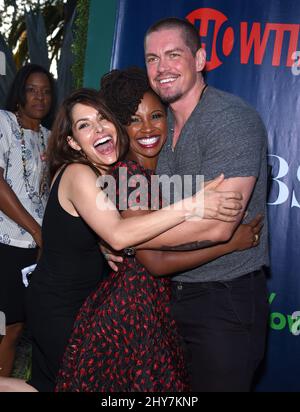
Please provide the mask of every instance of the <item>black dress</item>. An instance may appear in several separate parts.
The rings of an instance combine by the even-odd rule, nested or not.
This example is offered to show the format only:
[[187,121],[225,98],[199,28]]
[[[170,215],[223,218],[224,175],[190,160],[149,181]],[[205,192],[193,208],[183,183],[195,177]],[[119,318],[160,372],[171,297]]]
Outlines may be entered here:
[[[177,392],[189,390],[181,340],[175,322],[170,313],[170,279],[154,277],[133,257],[126,257],[118,272],[112,272],[107,280],[103,281],[98,289],[90,295],[81,309],[77,317],[71,339],[69,341],[57,382],[56,391],[63,392]],[[129,178],[139,175],[145,176],[150,184],[151,174],[134,162],[118,162],[111,174],[118,180],[118,167],[127,168]]]
[[32,358],[32,378],[28,383],[32,385],[39,391],[53,391],[56,378],[66,345],[71,334],[73,323],[80,308],[86,298],[98,285],[102,279],[103,267],[103,256],[99,249],[97,236],[80,217],[73,217],[62,208],[58,200],[58,190],[63,171],[61,171],[53,185],[46,209],[42,228],[43,244],[43,253],[36,269],[33,274],[27,293],[26,302],[28,327],[32,336],[33,349]]

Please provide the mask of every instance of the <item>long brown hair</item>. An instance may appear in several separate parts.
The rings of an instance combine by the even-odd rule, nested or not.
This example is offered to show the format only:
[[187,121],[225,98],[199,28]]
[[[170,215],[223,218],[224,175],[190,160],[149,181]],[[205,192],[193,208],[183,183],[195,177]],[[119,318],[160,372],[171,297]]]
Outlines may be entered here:
[[99,172],[86,157],[82,151],[73,150],[69,145],[67,141],[68,136],[73,136],[72,127],[72,110],[75,105],[79,103],[92,107],[98,111],[102,116],[114,124],[117,132],[117,144],[119,152],[119,159],[123,159],[128,149],[128,138],[125,130],[116,119],[113,113],[107,107],[103,99],[96,90],[83,88],[77,90],[64,100],[56,116],[50,137],[47,152],[47,157],[50,182],[57,171],[61,166],[73,163],[81,163],[90,166],[99,176]]

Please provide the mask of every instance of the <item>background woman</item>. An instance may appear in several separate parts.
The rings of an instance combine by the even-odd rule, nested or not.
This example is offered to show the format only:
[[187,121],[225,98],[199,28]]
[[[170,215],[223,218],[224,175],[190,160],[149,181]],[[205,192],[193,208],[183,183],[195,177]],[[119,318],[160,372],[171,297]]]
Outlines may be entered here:
[[22,282],[21,269],[35,263],[37,256],[37,247],[41,247],[41,224],[48,193],[46,181],[45,156],[49,132],[41,123],[48,116],[53,104],[54,82],[48,71],[38,65],[28,64],[19,70],[14,80],[7,101],[6,110],[0,110],[0,259],[1,263],[0,278],[0,311],[5,312],[7,325],[6,334],[0,345],[0,376],[9,376],[12,370],[16,345],[21,334],[24,320],[24,298],[25,288]]
[[[175,324],[169,313],[170,287],[168,278],[157,278],[150,275],[149,271],[154,275],[170,274],[187,268],[196,266],[221,255],[253,246],[253,237],[260,231],[259,218],[248,225],[243,225],[228,244],[204,250],[185,252],[137,251],[136,258],[127,256],[120,268],[101,284],[98,290],[89,297],[80,311],[66,352],[56,391],[182,391],[188,388],[181,343]],[[166,139],[166,109],[156,94],[151,91],[145,73],[137,68],[123,71],[113,71],[102,80],[102,92],[107,103],[127,130],[130,142],[130,148],[125,161],[121,161],[113,167],[112,173],[118,181],[118,172],[120,167],[125,167],[130,177],[143,175],[150,181],[151,175],[155,169],[158,155]],[[149,213],[149,212],[128,210],[121,213],[125,217]],[[151,208],[151,193],[148,194],[146,208]]]

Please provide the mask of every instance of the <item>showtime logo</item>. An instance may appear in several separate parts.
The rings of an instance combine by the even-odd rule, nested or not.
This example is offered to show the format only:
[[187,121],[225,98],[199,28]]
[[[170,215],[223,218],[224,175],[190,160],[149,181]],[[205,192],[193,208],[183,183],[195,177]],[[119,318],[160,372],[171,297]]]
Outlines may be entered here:
[[[261,65],[268,49],[272,47],[272,65],[277,66],[284,65],[291,68],[294,65],[293,54],[298,48],[299,24],[291,24],[248,22],[241,22],[238,30],[234,29],[229,23],[228,17],[221,12],[217,10],[209,8],[200,8],[190,13],[186,17],[199,31],[202,42],[202,47],[205,48],[207,55],[207,61],[206,70],[211,71],[222,65],[224,61],[232,52],[235,46],[240,48],[240,64],[248,64],[251,56],[255,65]],[[284,47],[286,43],[288,39],[288,46]],[[284,59],[281,63],[282,58]]]

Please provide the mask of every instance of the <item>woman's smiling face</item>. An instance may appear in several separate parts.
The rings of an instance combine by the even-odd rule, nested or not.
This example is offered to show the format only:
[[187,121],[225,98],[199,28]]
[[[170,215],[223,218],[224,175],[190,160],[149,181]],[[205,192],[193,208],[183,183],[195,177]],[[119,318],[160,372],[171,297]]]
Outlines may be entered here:
[[141,102],[138,107],[136,113],[132,116],[130,125],[126,127],[127,132],[130,140],[130,151],[134,153],[137,157],[150,158],[158,156],[166,140],[167,134],[167,119],[165,106],[161,102],[159,98],[153,93],[149,91],[145,93]]
[[73,135],[68,141],[71,147],[76,150],[82,150],[90,161],[98,167],[113,165],[118,159],[117,131],[113,123],[105,118],[94,107],[79,103],[76,103],[72,110],[72,129]]

